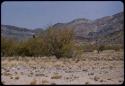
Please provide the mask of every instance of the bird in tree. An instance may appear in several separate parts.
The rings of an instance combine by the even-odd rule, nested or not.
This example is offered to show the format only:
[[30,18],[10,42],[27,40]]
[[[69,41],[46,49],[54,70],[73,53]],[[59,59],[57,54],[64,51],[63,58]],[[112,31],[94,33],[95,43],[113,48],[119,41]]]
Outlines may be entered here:
[[33,35],[33,38],[35,38],[35,35]]

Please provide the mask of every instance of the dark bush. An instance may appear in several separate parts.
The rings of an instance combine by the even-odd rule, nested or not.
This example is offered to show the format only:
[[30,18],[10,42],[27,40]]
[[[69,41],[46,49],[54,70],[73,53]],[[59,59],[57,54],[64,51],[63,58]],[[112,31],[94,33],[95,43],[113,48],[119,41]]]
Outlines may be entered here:
[[13,56],[15,53],[15,46],[16,44],[13,39],[8,39],[4,37],[1,37],[1,56]]
[[9,40],[6,39],[2,37],[1,42],[2,40],[1,45],[1,54],[7,56],[50,56],[54,55],[58,58],[63,57],[72,57],[73,51],[73,31],[70,29],[64,28],[62,29],[50,27],[42,34],[41,35],[41,36],[31,38],[27,40],[19,42],[15,42],[17,41],[11,39]]
[[105,49],[105,46],[103,45],[99,45],[97,48],[98,53],[99,53]]

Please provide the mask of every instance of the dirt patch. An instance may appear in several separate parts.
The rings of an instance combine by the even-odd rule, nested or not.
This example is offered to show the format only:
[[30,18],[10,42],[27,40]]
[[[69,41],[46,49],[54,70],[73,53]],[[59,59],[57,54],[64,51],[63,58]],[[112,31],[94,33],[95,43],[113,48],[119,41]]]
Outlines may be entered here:
[[64,58],[66,59],[46,58],[48,57],[44,58],[40,57],[39,58],[34,60],[35,57],[31,58],[29,56],[27,60],[23,59],[19,60],[11,60],[7,59],[12,57],[8,57],[3,60],[2,59],[2,64],[1,68],[2,68],[1,76],[3,84],[16,85],[14,84],[21,85],[26,85],[30,84],[34,85],[39,84],[87,84],[122,84],[124,80],[124,69],[123,52],[115,52],[106,51],[108,52],[103,52],[99,54],[91,52],[89,52],[83,53],[83,54],[80,58],[74,59],[70,59]]

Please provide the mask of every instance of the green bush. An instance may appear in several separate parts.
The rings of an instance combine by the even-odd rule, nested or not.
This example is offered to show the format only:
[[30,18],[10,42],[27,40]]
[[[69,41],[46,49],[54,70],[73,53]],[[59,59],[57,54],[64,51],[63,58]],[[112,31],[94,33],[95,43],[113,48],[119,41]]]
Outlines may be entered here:
[[50,27],[47,29],[45,36],[44,34],[44,41],[46,45],[47,43],[46,48],[48,49],[47,53],[48,51],[48,55],[54,55],[58,58],[63,57],[72,57],[72,53],[73,39],[73,31],[70,29],[62,28],[64,29]]
[[22,42],[19,43],[16,49],[17,55],[24,56],[42,56],[46,53],[44,53],[44,49],[45,49],[43,44],[43,40],[38,38],[32,38],[26,41]]
[[21,42],[17,45],[16,49],[15,53],[16,51],[16,56],[32,56],[32,54],[29,49],[28,46],[29,45],[28,42]]
[[7,56],[50,56],[54,55],[58,58],[63,57],[72,57],[73,53],[73,31],[70,29],[65,28],[61,29],[57,28],[49,27],[45,32],[41,34],[42,35],[37,37],[31,38],[30,39],[23,41],[19,42],[15,42],[17,41],[11,39],[9,40],[2,37],[1,42],[2,40],[1,45],[1,54]]
[[13,39],[8,39],[4,37],[1,37],[1,56],[11,56],[15,54],[15,45],[16,45]]

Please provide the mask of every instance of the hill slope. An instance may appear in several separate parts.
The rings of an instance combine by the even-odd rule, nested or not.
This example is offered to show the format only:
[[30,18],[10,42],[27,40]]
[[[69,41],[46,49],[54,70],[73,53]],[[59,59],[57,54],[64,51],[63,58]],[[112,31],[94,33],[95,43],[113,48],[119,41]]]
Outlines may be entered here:
[[80,41],[87,42],[94,42],[92,41],[99,43],[107,43],[105,44],[109,43],[107,44],[112,43],[117,44],[121,43],[120,44],[122,43],[123,45],[124,25],[123,27],[124,23],[124,12],[120,12],[120,13],[110,16],[108,16],[98,19],[94,21],[89,20],[85,19],[77,19],[72,21],[68,23],[63,24],[59,23],[60,24],[56,24],[53,26],[58,28],[61,27],[65,28],[66,27],[73,29],[75,33],[75,38]]
[[18,27],[9,25],[1,25],[1,35],[8,38],[12,38],[18,40],[24,40],[30,38],[34,37],[33,36],[33,35],[38,34],[43,31],[43,30],[39,28],[39,29],[32,30],[25,28]]
[[[122,12],[115,14],[115,15],[103,17],[104,18],[97,19],[93,21],[83,18],[76,19],[70,22],[64,23],[58,23],[53,25],[54,28],[61,28],[66,29],[64,28],[69,28],[74,30],[75,36],[74,36],[77,41],[91,43],[91,42],[110,44],[114,43],[115,44],[123,44],[124,38],[123,39],[124,35],[124,23],[123,25],[124,21],[124,12]],[[40,33],[43,32],[43,29],[39,28],[34,30],[27,29],[9,25],[1,25],[1,30],[2,36],[4,36],[10,38],[14,38],[18,40],[22,40],[24,39],[31,38],[35,33],[35,35]]]

